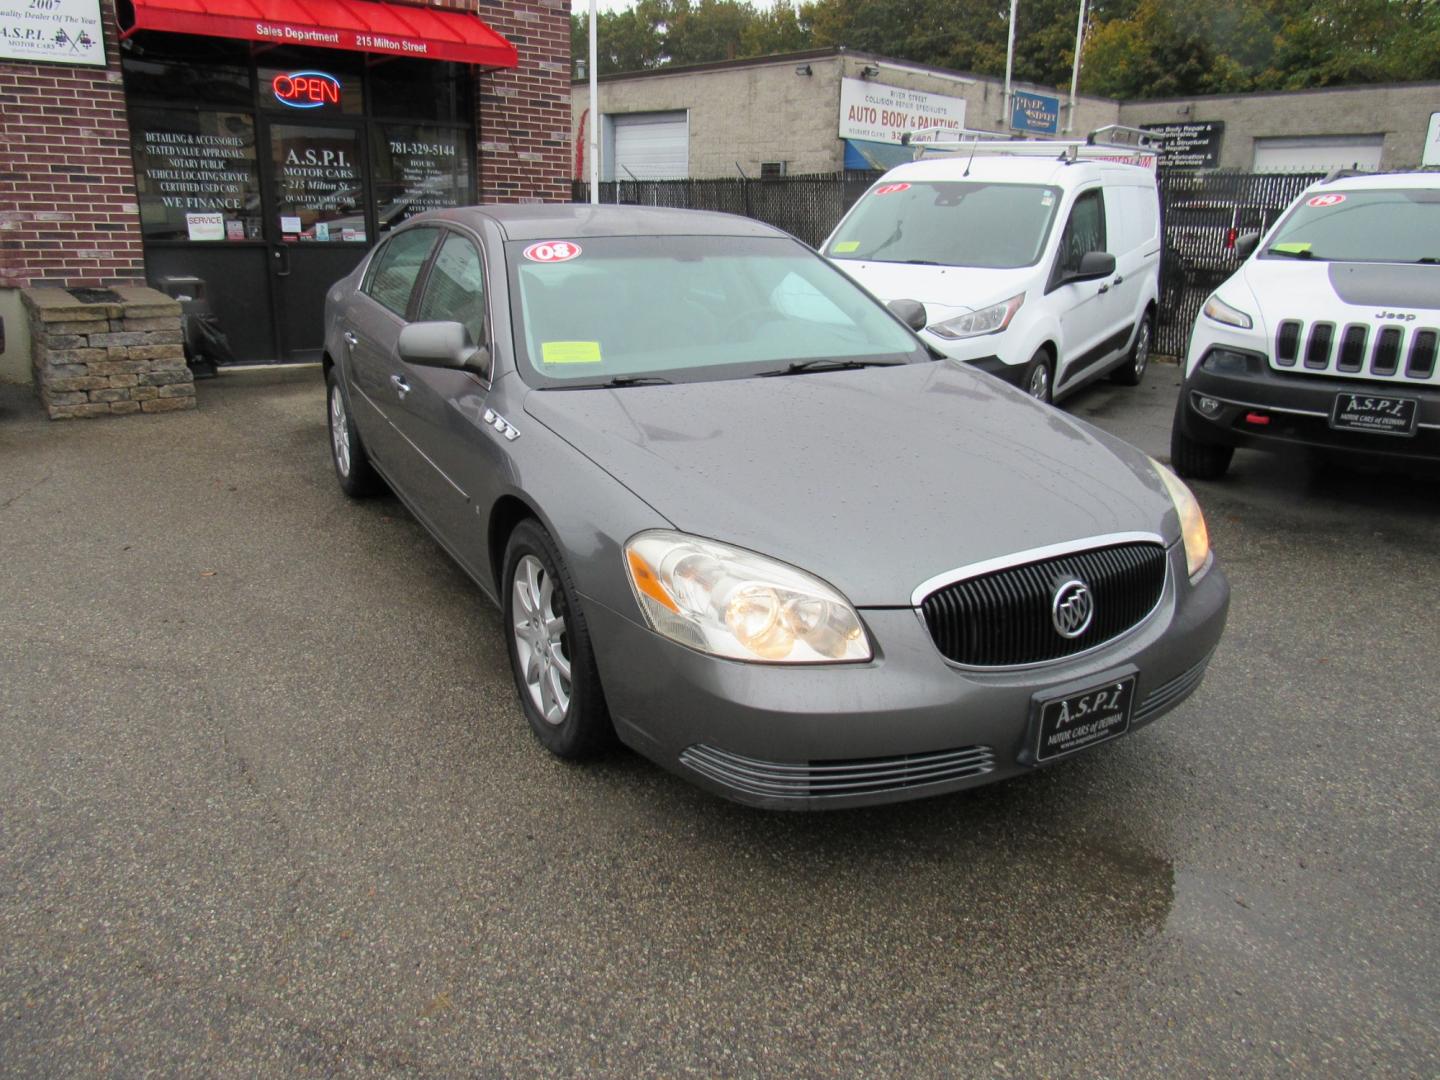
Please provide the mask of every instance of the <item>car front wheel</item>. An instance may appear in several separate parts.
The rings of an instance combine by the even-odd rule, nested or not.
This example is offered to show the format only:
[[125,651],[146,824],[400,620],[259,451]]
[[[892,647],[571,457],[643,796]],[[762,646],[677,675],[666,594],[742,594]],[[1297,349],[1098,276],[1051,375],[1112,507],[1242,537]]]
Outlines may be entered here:
[[1226,473],[1233,457],[1234,447],[1201,442],[1190,437],[1183,429],[1183,410],[1186,406],[1182,390],[1182,397],[1178,403],[1172,429],[1171,454],[1171,465],[1178,475],[1186,479],[1217,480]]
[[612,734],[585,621],[569,573],[552,538],[536,521],[525,521],[516,527],[507,546],[504,567],[504,618],[512,671],[523,710],[535,736],[549,750],[561,758],[578,759],[594,755],[609,744]]
[[1034,399],[1050,404],[1053,400],[1052,369],[1050,358],[1046,350],[1042,348],[1033,356],[1022,375],[1021,388]]

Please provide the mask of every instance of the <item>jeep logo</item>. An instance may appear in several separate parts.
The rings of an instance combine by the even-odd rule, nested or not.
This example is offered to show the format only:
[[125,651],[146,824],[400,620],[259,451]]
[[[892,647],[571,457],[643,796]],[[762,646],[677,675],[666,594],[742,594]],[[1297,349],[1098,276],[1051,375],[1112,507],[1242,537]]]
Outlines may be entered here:
[[1412,322],[1416,320],[1417,315],[1390,311],[1382,311],[1375,314],[1376,320],[1388,320],[1406,322]]

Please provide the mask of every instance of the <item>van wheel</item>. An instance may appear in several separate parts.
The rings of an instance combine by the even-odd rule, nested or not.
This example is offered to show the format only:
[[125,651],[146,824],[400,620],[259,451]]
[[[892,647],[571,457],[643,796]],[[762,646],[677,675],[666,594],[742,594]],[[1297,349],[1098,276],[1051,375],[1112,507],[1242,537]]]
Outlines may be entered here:
[[1033,356],[1022,375],[1021,388],[1032,397],[1048,404],[1053,402],[1053,370],[1048,352],[1042,348]]
[[1214,480],[1221,478],[1227,471],[1233,457],[1234,447],[1196,441],[1181,431],[1178,417],[1172,431],[1171,464],[1177,474],[1186,479]]
[[1137,330],[1135,339],[1127,361],[1113,373],[1112,377],[1116,383],[1127,386],[1137,386],[1141,383],[1148,365],[1152,339],[1152,314],[1148,309]]

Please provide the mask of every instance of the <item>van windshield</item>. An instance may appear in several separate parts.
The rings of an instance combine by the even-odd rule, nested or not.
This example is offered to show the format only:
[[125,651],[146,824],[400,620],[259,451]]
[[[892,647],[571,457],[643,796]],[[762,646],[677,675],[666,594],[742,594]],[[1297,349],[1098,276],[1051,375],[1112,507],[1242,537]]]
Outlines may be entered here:
[[1306,195],[1277,229],[1262,257],[1364,262],[1440,263],[1440,189],[1423,189],[1356,190]]
[[870,189],[833,237],[824,254],[834,259],[844,259],[1007,269],[1034,265],[1042,254],[1061,196],[1057,187],[976,181],[936,181],[932,182],[887,182]]

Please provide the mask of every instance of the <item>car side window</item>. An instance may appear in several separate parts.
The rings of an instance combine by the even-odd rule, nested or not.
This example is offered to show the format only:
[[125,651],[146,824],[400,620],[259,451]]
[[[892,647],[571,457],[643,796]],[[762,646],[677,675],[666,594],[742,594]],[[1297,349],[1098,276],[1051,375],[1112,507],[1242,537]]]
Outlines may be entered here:
[[1099,189],[1083,192],[1076,200],[1062,236],[1060,255],[1062,273],[1078,272],[1082,256],[1091,251],[1106,251],[1106,226],[1103,200]]
[[474,244],[466,238],[452,233],[445,240],[430,272],[417,314],[418,321],[457,321],[466,326],[473,344],[485,343],[485,305],[483,267],[479,254]]
[[405,316],[417,278],[437,240],[438,229],[416,228],[394,235],[376,257],[374,269],[364,289],[373,299],[401,317]]

